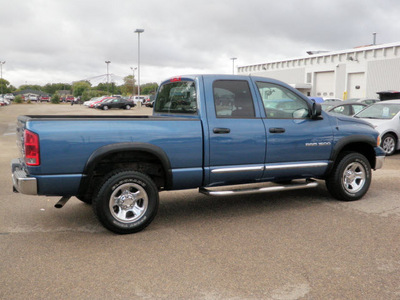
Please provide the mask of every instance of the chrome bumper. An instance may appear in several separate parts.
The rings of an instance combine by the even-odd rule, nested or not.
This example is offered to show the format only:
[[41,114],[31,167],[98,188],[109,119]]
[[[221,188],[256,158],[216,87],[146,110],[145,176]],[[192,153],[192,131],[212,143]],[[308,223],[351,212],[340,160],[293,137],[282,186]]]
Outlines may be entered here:
[[22,166],[20,160],[18,159],[14,159],[11,163],[12,174],[13,186],[13,190],[23,194],[33,195],[37,195],[37,182],[36,178],[32,177],[29,177],[26,172],[22,170]]

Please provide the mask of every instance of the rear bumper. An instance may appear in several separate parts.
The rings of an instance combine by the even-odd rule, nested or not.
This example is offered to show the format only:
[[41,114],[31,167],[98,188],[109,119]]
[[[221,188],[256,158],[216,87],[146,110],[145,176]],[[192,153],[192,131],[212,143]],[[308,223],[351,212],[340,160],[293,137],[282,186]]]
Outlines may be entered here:
[[33,177],[29,177],[28,175],[23,169],[21,161],[18,159],[13,159],[11,163],[11,167],[13,184],[13,190],[20,193],[24,194],[33,195],[37,195],[37,179]]

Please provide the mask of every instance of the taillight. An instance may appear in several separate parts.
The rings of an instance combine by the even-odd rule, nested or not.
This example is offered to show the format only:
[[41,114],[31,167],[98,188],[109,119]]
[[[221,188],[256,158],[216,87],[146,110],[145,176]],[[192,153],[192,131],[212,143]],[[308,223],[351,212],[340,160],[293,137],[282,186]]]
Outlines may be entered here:
[[28,130],[25,130],[24,135],[25,158],[25,161],[27,165],[32,166],[36,166],[40,165],[39,139],[38,135]]

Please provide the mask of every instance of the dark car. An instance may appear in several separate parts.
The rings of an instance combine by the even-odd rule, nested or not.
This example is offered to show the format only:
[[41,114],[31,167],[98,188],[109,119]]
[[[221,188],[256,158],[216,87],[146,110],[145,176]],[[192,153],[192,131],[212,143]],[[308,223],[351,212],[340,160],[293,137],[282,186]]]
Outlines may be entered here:
[[96,108],[106,110],[113,108],[126,109],[132,109],[130,108],[134,107],[134,103],[131,101],[120,98],[111,98],[96,104],[95,107]]
[[367,104],[355,101],[344,101],[340,103],[334,102],[322,103],[321,105],[323,110],[330,113],[343,114],[343,115],[352,116],[362,110],[369,105],[367,105]]
[[400,92],[395,90],[387,90],[389,91],[385,91],[377,92],[377,95],[378,94],[381,101],[397,99],[400,99]]

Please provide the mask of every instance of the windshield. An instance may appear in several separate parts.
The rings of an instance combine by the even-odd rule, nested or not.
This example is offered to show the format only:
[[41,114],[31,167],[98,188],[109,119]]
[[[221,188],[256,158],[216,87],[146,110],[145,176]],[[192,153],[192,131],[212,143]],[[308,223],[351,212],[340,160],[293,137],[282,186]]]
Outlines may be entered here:
[[175,82],[167,83],[161,86],[158,92],[156,100],[156,105],[154,111],[161,113],[172,113],[197,114],[197,101],[195,85],[194,81],[179,81]]
[[378,104],[372,105],[368,107],[362,111],[357,114],[356,117],[360,118],[381,119],[392,119],[400,110],[400,104],[380,103]]

